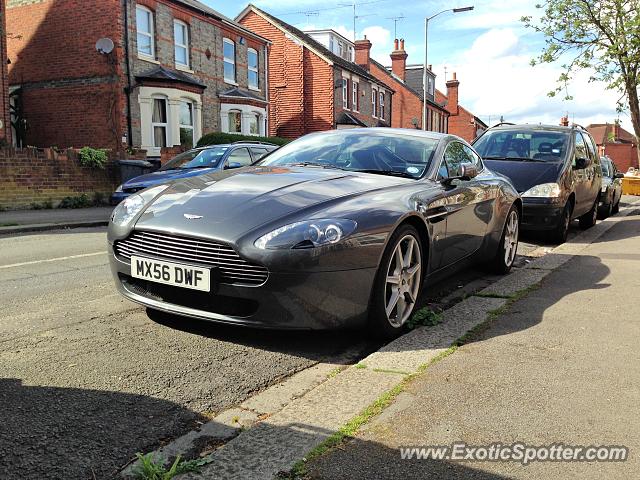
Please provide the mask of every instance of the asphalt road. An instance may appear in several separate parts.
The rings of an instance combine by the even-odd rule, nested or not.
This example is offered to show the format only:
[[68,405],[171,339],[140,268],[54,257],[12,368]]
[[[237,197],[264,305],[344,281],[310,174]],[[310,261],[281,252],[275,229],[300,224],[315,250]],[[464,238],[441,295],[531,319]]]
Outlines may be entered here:
[[[352,363],[379,346],[355,332],[302,333],[260,332],[211,325],[175,318],[161,324],[150,320],[143,309],[121,298],[116,292],[108,268],[105,229],[82,229],[0,238],[0,304],[3,310],[0,325],[0,448],[0,478],[69,479],[110,478],[138,452],[146,452],[194,427],[198,421],[206,421],[207,415],[233,406],[281,379],[318,362]],[[430,288],[423,301],[433,305],[446,305],[470,290],[480,289],[493,279],[480,270],[470,269]],[[519,251],[527,255],[539,246],[524,243]]]

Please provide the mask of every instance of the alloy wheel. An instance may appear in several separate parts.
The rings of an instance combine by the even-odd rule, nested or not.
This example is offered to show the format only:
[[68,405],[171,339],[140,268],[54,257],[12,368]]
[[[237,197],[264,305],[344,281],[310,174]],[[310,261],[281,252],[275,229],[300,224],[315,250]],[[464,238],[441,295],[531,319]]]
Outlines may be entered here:
[[509,267],[512,265],[515,259],[517,251],[519,238],[519,228],[518,215],[516,211],[512,210],[509,215],[506,226],[504,240],[504,255],[505,265]]
[[417,299],[421,282],[421,250],[417,239],[411,235],[405,235],[396,245],[393,253],[390,257],[385,285],[385,308],[388,321],[393,327],[401,327],[410,317]]

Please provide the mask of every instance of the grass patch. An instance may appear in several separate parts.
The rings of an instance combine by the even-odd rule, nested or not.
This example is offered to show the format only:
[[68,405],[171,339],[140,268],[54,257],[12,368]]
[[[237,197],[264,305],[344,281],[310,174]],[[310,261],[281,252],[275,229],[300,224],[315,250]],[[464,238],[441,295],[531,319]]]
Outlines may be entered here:
[[379,373],[388,373],[393,374],[406,375],[406,376],[410,375],[410,372],[403,371],[399,370],[389,369],[378,368],[374,368],[373,371]]
[[206,458],[186,461],[182,459],[179,454],[168,469],[165,464],[167,462],[162,457],[154,458],[153,454],[149,453],[145,455],[138,453],[136,455],[140,463],[133,469],[133,473],[136,479],[141,480],[169,480],[180,474],[192,472],[197,472],[203,466],[211,461]]
[[336,376],[342,371],[344,367],[336,367],[327,374],[325,378],[330,379]]
[[17,226],[20,224],[14,223],[0,223],[0,227],[10,227]]
[[358,369],[365,369],[368,367],[364,364],[359,363],[355,365],[355,368]]

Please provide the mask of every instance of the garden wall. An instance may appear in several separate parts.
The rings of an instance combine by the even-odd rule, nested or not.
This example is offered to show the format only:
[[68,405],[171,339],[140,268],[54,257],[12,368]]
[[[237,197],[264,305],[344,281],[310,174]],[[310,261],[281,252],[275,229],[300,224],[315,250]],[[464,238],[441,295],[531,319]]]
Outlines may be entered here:
[[73,150],[58,152],[53,149],[42,149],[29,148],[20,150],[12,149],[0,149],[0,209],[41,208],[45,206],[57,206],[65,197],[77,197],[84,194],[92,201],[101,199],[106,201],[119,183],[119,170],[111,157],[104,170],[81,166],[79,160],[77,151]]

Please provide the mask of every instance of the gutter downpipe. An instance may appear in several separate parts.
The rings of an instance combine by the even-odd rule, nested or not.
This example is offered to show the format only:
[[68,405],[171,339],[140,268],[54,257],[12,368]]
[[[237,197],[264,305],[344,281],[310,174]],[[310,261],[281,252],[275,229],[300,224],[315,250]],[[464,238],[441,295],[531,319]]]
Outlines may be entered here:
[[130,53],[129,49],[130,47],[129,28],[128,7],[127,9],[128,0],[123,0],[124,27],[125,55],[126,72],[127,80],[127,85],[125,88],[127,108],[127,141],[128,147],[132,147],[132,126],[131,103],[131,98],[130,98],[132,86],[130,62]]

